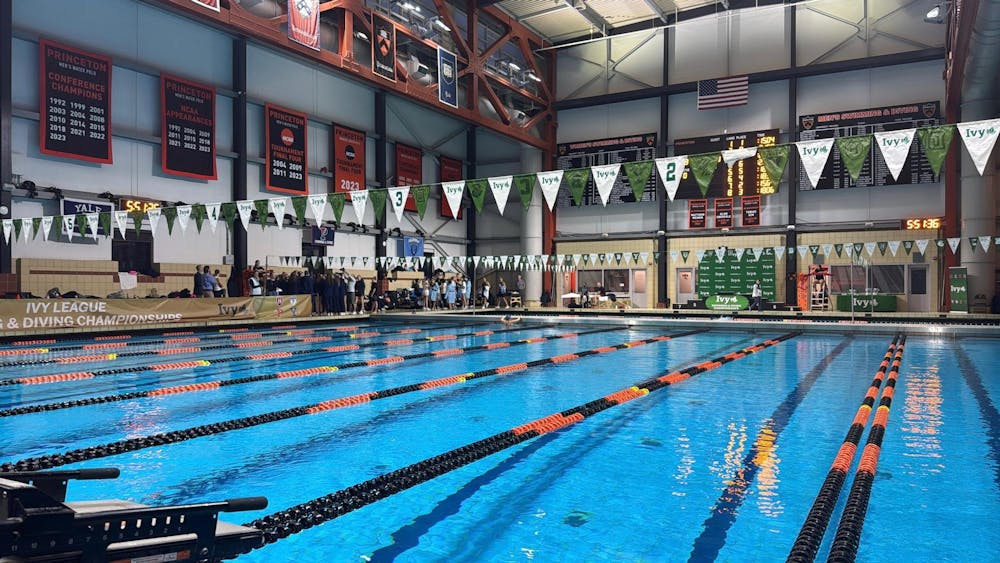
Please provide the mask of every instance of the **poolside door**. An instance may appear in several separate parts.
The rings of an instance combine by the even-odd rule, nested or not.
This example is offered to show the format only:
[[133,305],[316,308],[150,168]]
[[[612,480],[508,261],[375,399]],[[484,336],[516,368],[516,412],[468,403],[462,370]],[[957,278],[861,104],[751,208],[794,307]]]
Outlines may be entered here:
[[928,312],[930,304],[928,289],[928,265],[924,264],[911,264],[909,268],[906,291],[908,311],[913,312]]
[[676,304],[683,305],[697,298],[695,290],[695,272],[693,268],[676,268]]

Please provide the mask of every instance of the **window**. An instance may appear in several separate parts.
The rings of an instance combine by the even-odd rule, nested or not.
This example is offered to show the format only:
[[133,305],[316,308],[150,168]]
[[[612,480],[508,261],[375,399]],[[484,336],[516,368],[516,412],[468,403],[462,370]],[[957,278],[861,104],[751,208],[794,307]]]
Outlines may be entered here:
[[599,286],[603,286],[606,292],[610,292],[627,295],[630,293],[631,281],[630,270],[626,269],[617,269],[613,270],[582,270],[578,271],[578,290],[585,288],[592,292]]
[[850,293],[851,289],[862,294],[867,286],[865,268],[861,266],[839,266],[835,265],[830,267],[830,289],[832,293]]
[[905,265],[877,265],[871,267],[869,272],[870,276],[870,280],[869,287],[878,289],[879,293],[888,294],[901,294],[905,293]]
[[852,289],[856,292],[863,293],[876,288],[880,294],[905,294],[905,265],[878,265],[867,268],[860,266],[834,266],[830,267],[831,277],[831,293],[849,293]]
[[117,261],[119,270],[125,272],[134,271],[140,274],[151,276],[157,275],[153,267],[153,240],[150,231],[143,231],[133,237],[131,232],[129,239],[112,239],[112,260]]

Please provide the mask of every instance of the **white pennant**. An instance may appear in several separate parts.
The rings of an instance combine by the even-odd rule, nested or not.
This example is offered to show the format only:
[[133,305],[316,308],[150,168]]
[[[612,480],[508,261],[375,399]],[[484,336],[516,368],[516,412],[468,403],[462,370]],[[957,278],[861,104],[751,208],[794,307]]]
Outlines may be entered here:
[[269,198],[268,204],[269,210],[274,216],[279,230],[283,228],[285,214],[285,210],[287,206],[288,200],[286,197],[280,197],[276,198]]
[[699,249],[695,251],[695,252],[698,263],[699,263],[703,260],[706,251],[703,249]]
[[811,186],[815,188],[820,178],[827,161],[832,151],[833,138],[810,141],[800,141],[795,143],[802,163],[807,173]]
[[774,254],[777,260],[782,260],[787,249],[783,246],[774,246],[773,248]]
[[557,171],[539,172],[536,175],[545,200],[551,212],[552,208],[553,209],[564,172],[563,170],[555,170]]
[[735,250],[737,261],[742,261],[744,254],[747,249],[743,248],[737,248]]
[[97,240],[97,235],[99,220],[99,213],[89,213],[85,215],[87,225],[87,229],[89,230],[91,235],[94,240]]
[[42,225],[43,236],[44,240],[48,240],[48,239],[53,222],[53,216],[43,216],[41,221]]
[[824,251],[824,255],[828,257],[830,256],[833,250],[834,246],[830,243],[827,243],[822,245]]
[[181,228],[182,233],[186,233],[189,222],[192,212],[192,206],[188,205],[183,206],[176,207],[177,215],[177,219]]
[[254,202],[249,200],[241,200],[236,202],[238,211],[243,225],[245,229],[249,230],[249,224],[252,214],[255,209]]
[[747,147],[741,148],[720,151],[723,159],[723,160],[730,169],[734,163],[740,160],[756,157],[757,151],[757,147]]
[[457,180],[459,181],[445,182],[442,183],[442,189],[451,209],[454,219],[458,220],[458,214],[461,209],[461,204],[465,186],[465,180]]
[[24,218],[20,220],[21,222],[21,231],[25,242],[28,242],[30,239],[30,235],[32,228],[32,219],[28,218]]
[[761,256],[763,252],[763,248],[761,247],[755,247],[751,249],[751,250],[754,256],[755,260],[759,261]]
[[676,263],[678,259],[680,254],[678,250],[671,250],[670,253],[671,261]]
[[128,211],[122,211],[118,210],[113,212],[114,222],[115,220],[115,225],[118,229],[122,239],[126,239],[126,228],[128,215]]
[[877,242],[866,242],[865,245],[865,249],[869,257],[873,256],[873,254],[877,247]]
[[893,256],[896,256],[901,243],[902,242],[897,240],[888,241],[888,246]]
[[206,209],[206,213],[212,233],[215,234],[220,215],[221,203],[211,203],[205,205]]
[[715,249],[715,253],[718,263],[722,263],[726,254],[726,248],[722,247],[719,247]]
[[800,257],[804,259],[809,249],[808,246],[804,245],[800,245],[797,247]]
[[11,233],[13,228],[13,220],[9,219],[3,219],[2,224],[5,243],[9,244],[10,242]]
[[76,217],[73,215],[67,215],[63,217],[63,233],[68,237],[71,242],[73,239],[76,227]]
[[1000,118],[988,120],[962,123],[957,124],[958,130],[965,146],[977,168],[980,175],[983,175],[986,164],[990,157],[993,148],[1000,133]]
[[308,200],[316,226],[320,226],[322,223],[325,216],[325,212],[327,205],[327,195],[322,194],[320,195],[312,195],[308,196]]
[[489,184],[500,214],[503,215],[508,198],[512,183],[513,176],[501,176],[499,177],[491,177],[487,179]]
[[898,176],[907,160],[912,142],[915,135],[916,129],[907,129],[898,131],[880,132],[874,133],[875,142],[878,146],[894,180],[898,179]]
[[151,231],[154,237],[156,236],[156,232],[157,226],[162,215],[162,208],[155,208],[147,210],[147,215],[149,218],[151,227]]
[[929,241],[928,239],[919,239],[915,241],[915,243],[918,250],[921,254],[925,254],[926,249],[928,245]]
[[991,236],[980,236],[979,239],[980,245],[984,252],[988,252],[989,248],[992,238]]
[[481,255],[477,255],[473,257],[474,267],[477,269],[482,259]]
[[957,253],[961,240],[958,236],[953,238],[947,238],[947,242],[953,253]]
[[609,164],[611,165],[592,166],[591,171],[597,190],[601,198],[603,205],[606,206],[620,170],[620,164]]
[[404,186],[402,187],[393,187],[388,189],[388,195],[390,203],[398,222],[402,222],[403,213],[405,209],[405,204],[409,195],[410,187],[408,186]]
[[669,158],[660,158],[655,160],[655,165],[661,181],[668,195],[669,201],[673,201],[679,188],[679,183],[682,178],[685,166],[687,165],[687,156],[678,156]]
[[643,264],[648,264],[649,252],[640,252],[640,257]]
[[369,190],[356,190],[351,193],[351,200],[354,208],[358,224],[363,223],[366,208],[369,198]]

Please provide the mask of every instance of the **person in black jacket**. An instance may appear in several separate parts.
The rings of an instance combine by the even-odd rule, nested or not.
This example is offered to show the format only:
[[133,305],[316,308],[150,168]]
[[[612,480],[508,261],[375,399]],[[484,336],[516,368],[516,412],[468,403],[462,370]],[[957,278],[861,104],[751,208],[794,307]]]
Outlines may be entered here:
[[364,312],[364,298],[366,286],[364,278],[358,277],[356,281],[355,287],[356,309],[355,313],[360,314]]
[[202,265],[198,265],[195,272],[194,277],[193,283],[194,283],[192,294],[195,298],[202,294],[203,277],[202,269]]

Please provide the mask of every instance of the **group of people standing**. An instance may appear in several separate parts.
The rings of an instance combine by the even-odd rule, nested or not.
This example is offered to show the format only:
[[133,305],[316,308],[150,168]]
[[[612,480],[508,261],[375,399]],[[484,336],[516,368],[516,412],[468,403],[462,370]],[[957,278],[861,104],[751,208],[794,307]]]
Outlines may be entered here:
[[220,270],[216,269],[213,275],[209,265],[197,265],[195,271],[193,285],[192,297],[202,297],[209,298],[226,296],[226,291],[219,281],[220,277]]
[[[426,278],[422,281],[414,281],[411,287],[412,298],[422,305],[424,310],[447,309],[464,309],[475,308],[478,301],[484,309],[491,306],[510,307],[512,292],[506,284],[503,278],[499,278],[495,295],[488,280],[484,280],[473,298],[473,282],[465,276],[460,274],[456,276],[446,277],[443,272],[438,272],[431,278]],[[518,274],[516,284],[517,295],[523,295],[525,288],[525,282],[523,275]]]

